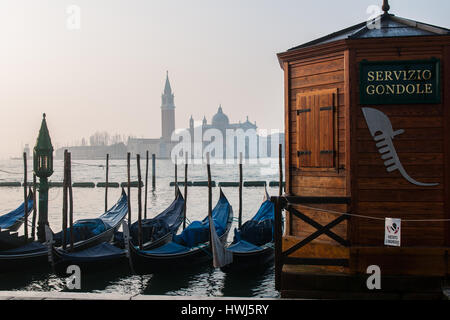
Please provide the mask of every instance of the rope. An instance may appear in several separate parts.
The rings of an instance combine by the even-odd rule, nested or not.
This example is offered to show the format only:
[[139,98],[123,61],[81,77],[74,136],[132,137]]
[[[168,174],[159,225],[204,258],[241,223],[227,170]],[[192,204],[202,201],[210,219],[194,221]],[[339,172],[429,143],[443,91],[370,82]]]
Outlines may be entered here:
[[[364,218],[368,219],[384,221],[386,219],[384,218],[376,217],[364,215],[357,214],[353,214],[346,212],[340,212],[332,210],[324,209],[320,208],[316,208],[304,205],[300,205],[308,209],[325,212],[328,213],[332,213],[342,215],[346,215],[352,217]],[[450,219],[401,219],[402,222],[449,222],[450,220]]]
[[[89,164],[77,162],[72,162],[72,164],[79,165],[89,166],[94,167],[99,167],[104,168],[107,166],[104,164]],[[109,164],[109,167],[125,167],[128,165],[115,165]]]
[[14,172],[1,169],[0,168],[0,172],[3,172],[8,174],[23,175],[23,172]]

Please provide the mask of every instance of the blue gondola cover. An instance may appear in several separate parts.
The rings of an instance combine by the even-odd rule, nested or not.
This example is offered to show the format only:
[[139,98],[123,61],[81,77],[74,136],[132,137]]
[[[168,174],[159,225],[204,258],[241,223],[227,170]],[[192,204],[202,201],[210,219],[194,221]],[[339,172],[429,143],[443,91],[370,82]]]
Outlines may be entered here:
[[[25,212],[24,203],[22,203],[19,207],[12,211],[2,216],[0,216],[0,229],[7,229],[11,227],[21,219],[25,216],[24,210]],[[28,210],[27,214],[32,211],[33,207],[33,201],[32,199],[28,199],[28,204],[27,202],[28,208],[27,206]]]
[[258,251],[262,249],[261,247],[255,245],[244,240],[241,240],[234,244],[233,244],[227,248],[229,251],[236,252],[245,252]]
[[[173,241],[184,246],[191,247],[191,248],[201,243],[209,241],[209,221],[207,217],[201,221],[195,221],[190,224],[180,235],[174,235]],[[225,233],[229,215],[231,207],[226,197],[221,197],[218,202],[212,213],[212,215],[217,234],[219,237]]]
[[237,229],[234,230],[234,234],[233,245],[243,240],[254,245],[259,246],[267,243],[273,241],[274,215],[274,204],[268,200],[263,203],[258,211],[252,219],[244,223],[239,230]]

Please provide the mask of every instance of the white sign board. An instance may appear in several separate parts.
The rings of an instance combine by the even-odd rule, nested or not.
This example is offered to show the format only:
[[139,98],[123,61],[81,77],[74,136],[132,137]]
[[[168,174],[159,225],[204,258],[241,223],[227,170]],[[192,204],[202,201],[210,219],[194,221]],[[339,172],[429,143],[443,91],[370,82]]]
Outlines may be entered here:
[[385,218],[385,237],[384,244],[390,246],[400,246],[401,242],[401,219],[391,218]]

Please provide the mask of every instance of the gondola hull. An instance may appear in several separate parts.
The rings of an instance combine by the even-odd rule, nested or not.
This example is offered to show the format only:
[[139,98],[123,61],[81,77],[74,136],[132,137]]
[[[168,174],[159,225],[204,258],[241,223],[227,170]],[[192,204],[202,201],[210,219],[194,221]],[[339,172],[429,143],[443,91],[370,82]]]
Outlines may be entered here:
[[122,255],[118,256],[102,257],[101,259],[93,258],[89,259],[83,258],[78,259],[71,257],[68,259],[57,249],[53,248],[54,271],[57,275],[66,275],[67,268],[71,265],[75,265],[79,267],[82,273],[88,272],[92,272],[103,271],[107,269],[113,268],[117,268],[126,267],[128,264],[128,260],[125,251]]
[[[153,250],[146,249],[140,250],[129,242],[128,245],[130,264],[135,274],[145,274],[168,271],[179,271],[183,269],[190,269],[207,262],[211,262],[213,258],[210,241],[204,240],[198,241],[197,237],[201,237],[206,224],[210,222],[207,216],[202,222],[199,221],[191,223],[181,234],[176,236],[178,240],[168,242],[167,246],[163,246],[159,249]],[[220,189],[220,197],[217,204],[212,213],[212,217],[219,220],[221,224],[223,232],[218,239],[224,242],[227,238],[233,219],[233,211],[231,206],[222,191]],[[187,230],[195,230],[190,236],[186,235]],[[208,231],[210,226],[207,226]]]
[[[20,252],[21,248],[18,248],[13,252],[4,251],[0,252],[0,272],[26,270],[30,268],[39,268],[49,266],[49,250],[45,247],[41,247],[33,251]],[[127,212],[123,208],[111,227],[103,232],[88,239],[74,243],[73,251],[81,251],[104,242],[108,242],[112,240],[114,233],[119,227]],[[116,205],[121,204],[125,209],[127,200],[126,195],[123,191],[122,193],[122,197]],[[66,248],[70,248],[70,244],[68,244]],[[33,242],[37,245],[38,245],[38,242]]]
[[261,250],[249,252],[233,252],[233,262],[227,265],[220,268],[223,272],[227,273],[244,271],[248,270],[252,270],[263,269],[270,265],[274,259],[274,251],[273,247],[266,247]]
[[[78,258],[66,255],[60,250],[53,247],[54,269],[56,273],[61,275],[66,273],[68,266],[73,265],[79,266],[82,272],[94,272],[101,271],[112,268],[121,268],[126,267],[129,263],[125,249],[121,255],[107,255],[87,258],[83,257]],[[144,249],[152,249],[163,245],[172,240],[172,234],[168,234],[163,237],[155,241],[144,244]],[[103,243],[101,242],[92,246],[94,246]],[[77,250],[78,252],[83,250]]]
[[[48,265],[48,249],[47,249],[36,252],[23,254],[16,254],[14,255],[2,253],[0,251],[0,271],[5,272],[7,271],[24,270],[28,269],[30,267],[34,268],[41,267]],[[74,251],[80,251],[104,242],[110,241],[112,237],[114,230],[107,230],[107,231],[99,235],[87,240],[79,242],[74,244]]]
[[170,254],[158,255],[154,254],[148,255],[142,253],[130,246],[130,257],[134,273],[139,274],[139,275],[153,273],[157,272],[172,271],[182,268],[184,269],[189,268],[194,268],[199,265],[212,261],[212,253],[209,245],[205,245],[205,246],[193,249],[187,252],[179,254]]
[[40,250],[42,251],[33,252],[25,254],[0,254],[0,272],[19,271],[34,269],[39,268],[50,268],[50,265],[48,263],[48,251]]

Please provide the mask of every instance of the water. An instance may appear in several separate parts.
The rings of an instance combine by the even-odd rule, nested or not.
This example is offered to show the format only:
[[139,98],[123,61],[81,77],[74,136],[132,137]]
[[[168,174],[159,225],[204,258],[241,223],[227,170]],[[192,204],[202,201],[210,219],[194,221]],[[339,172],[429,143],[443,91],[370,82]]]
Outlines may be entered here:
[[[116,266],[105,271],[89,274],[82,274],[81,292],[139,294],[174,295],[264,297],[279,297],[274,287],[274,266],[250,274],[228,275],[209,265],[205,265],[194,270],[184,271],[168,274],[153,274],[142,276],[132,275],[126,266]],[[69,291],[66,287],[66,280],[44,270],[31,270],[25,273],[16,273],[0,274],[0,290]],[[174,199],[174,188],[168,185],[174,180],[174,165],[170,160],[158,160],[156,162],[156,190],[148,192],[148,217],[153,217],[166,208]],[[91,218],[99,216],[104,210],[104,188],[73,188],[74,219]],[[72,182],[105,182],[104,161],[74,161],[72,163]],[[278,163],[276,159],[265,159],[258,164],[244,164],[244,180],[264,180],[268,182],[278,180]],[[207,213],[207,187],[190,187],[188,191],[187,206],[187,216],[190,221],[203,219]],[[62,188],[51,188],[49,192],[49,223],[54,232],[60,231],[62,224]],[[243,192],[243,222],[252,217],[258,209],[264,196],[264,188],[244,187]],[[0,192],[0,215],[16,208],[23,200],[23,188],[15,188],[1,187]],[[0,181],[23,181],[23,162],[19,160],[0,160]],[[221,181],[239,181],[238,165],[212,165],[212,178],[217,184]],[[126,160],[110,160],[109,182],[127,182]],[[190,165],[188,175],[190,181],[207,181],[206,165]],[[234,209],[234,216],[237,217],[239,205],[238,198],[238,188],[223,188],[224,192]],[[63,161],[54,160],[54,174],[50,177],[49,181],[62,181],[63,171]],[[121,188],[108,188],[108,202],[109,208],[119,199]],[[137,188],[131,188],[132,221],[137,220]],[[136,160],[132,160],[131,180],[137,180]],[[184,165],[178,165],[178,181],[184,181]],[[213,207],[219,196],[219,188],[213,188]],[[140,162],[143,179],[145,178],[145,160]],[[275,196],[278,192],[278,188],[268,188],[269,194]],[[233,229],[238,226],[235,221],[227,241],[232,241]],[[32,161],[28,162],[28,172],[32,171]],[[30,173],[28,181],[32,180]],[[148,174],[151,176],[151,167]]]

